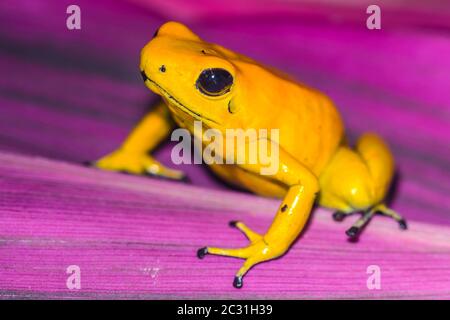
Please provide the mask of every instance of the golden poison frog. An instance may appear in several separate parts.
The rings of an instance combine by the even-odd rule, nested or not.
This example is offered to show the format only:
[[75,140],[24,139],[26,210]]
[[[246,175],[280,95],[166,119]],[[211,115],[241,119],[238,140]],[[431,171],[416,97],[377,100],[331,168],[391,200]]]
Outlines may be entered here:
[[[364,134],[358,140],[354,148],[349,147],[346,141],[342,120],[333,102],[321,92],[298,83],[280,72],[267,67],[247,57],[215,44],[205,42],[184,25],[176,22],[168,22],[160,27],[150,42],[142,49],[140,67],[145,85],[162,99],[131,133],[119,149],[97,161],[95,165],[102,169],[154,175],[172,179],[184,179],[184,173],[166,167],[154,159],[149,153],[178,126],[194,132],[194,121],[201,121],[203,126],[223,132],[229,128],[256,129],[279,129],[279,138],[276,142],[269,136],[262,138],[270,150],[271,144],[277,144],[278,156],[277,169],[272,175],[262,175],[260,164],[248,161],[231,164],[209,164],[212,171],[225,181],[260,195],[281,198],[281,203],[271,225],[265,234],[259,234],[242,222],[236,221],[229,224],[245,234],[249,241],[247,246],[240,248],[221,248],[209,246],[199,249],[197,254],[200,259],[209,254],[242,258],[245,262],[235,275],[233,286],[240,288],[243,284],[243,276],[256,264],[279,257],[286,252],[305,226],[315,201],[321,206],[334,209],[333,218],[338,221],[357,211],[363,214],[346,233],[350,237],[356,237],[374,214],[379,213],[393,218],[399,223],[401,228],[406,229],[406,222],[398,213],[386,207],[384,201],[394,173],[394,162],[392,154],[383,140],[375,134]],[[258,140],[247,140],[244,147],[250,147]],[[226,139],[223,143],[224,157]]]

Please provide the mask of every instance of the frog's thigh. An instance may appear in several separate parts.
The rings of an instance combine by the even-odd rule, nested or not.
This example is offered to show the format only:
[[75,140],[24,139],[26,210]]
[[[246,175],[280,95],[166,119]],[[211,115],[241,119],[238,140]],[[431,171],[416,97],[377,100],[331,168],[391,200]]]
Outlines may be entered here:
[[209,166],[214,173],[227,183],[245,189],[262,196],[282,198],[286,194],[287,190],[285,187],[270,180],[265,177],[245,170],[236,165],[223,165],[213,164]]
[[373,192],[373,183],[372,178],[364,161],[356,152],[346,147],[341,147],[324,170],[320,176],[319,181],[321,188],[321,192],[318,203],[322,206],[331,208],[346,212],[365,210],[374,205],[376,201]]

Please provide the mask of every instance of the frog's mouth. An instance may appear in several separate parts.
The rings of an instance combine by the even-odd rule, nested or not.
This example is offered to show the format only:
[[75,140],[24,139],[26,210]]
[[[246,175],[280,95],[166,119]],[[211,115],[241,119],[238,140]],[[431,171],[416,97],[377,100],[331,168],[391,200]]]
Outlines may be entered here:
[[206,117],[198,113],[187,107],[177,99],[161,86],[146,75],[145,71],[141,71],[141,75],[144,81],[144,84],[147,80],[148,81],[157,87],[164,95],[166,97],[176,105],[178,106],[180,110],[193,117],[201,121],[205,121],[203,120],[209,121],[213,123],[218,124],[219,123],[214,120]]

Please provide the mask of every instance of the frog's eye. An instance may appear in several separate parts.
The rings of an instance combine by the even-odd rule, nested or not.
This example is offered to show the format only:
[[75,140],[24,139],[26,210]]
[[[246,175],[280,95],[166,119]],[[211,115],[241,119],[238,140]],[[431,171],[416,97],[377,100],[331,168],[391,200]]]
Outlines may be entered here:
[[210,68],[202,71],[197,80],[196,85],[200,92],[206,95],[211,96],[219,96],[229,92],[231,87],[233,83],[233,78],[231,74],[227,70],[219,68]]

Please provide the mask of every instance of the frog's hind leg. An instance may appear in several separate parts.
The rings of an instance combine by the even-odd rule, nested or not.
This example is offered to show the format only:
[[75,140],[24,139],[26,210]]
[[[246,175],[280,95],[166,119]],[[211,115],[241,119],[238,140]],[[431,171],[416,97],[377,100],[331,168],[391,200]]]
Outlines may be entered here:
[[376,206],[375,206],[374,210],[378,213],[392,218],[396,221],[398,222],[400,228],[404,230],[408,229],[407,228],[407,223],[405,219],[399,214],[395,211],[389,208],[384,204],[380,204]]
[[[354,239],[359,235],[362,230],[369,222],[376,212],[370,208],[369,210],[363,211],[361,217],[345,232],[349,237]],[[339,210],[334,212],[332,216],[334,221],[341,222],[347,217],[356,213],[360,213],[362,210],[346,209],[348,210]]]
[[391,209],[387,208],[385,204],[378,204],[372,208],[363,213],[363,214],[352,226],[352,227],[347,230],[346,233],[349,237],[354,239],[359,235],[361,231],[369,222],[376,213],[381,214],[392,218],[399,223],[399,227],[404,230],[408,229],[407,228],[407,224],[405,219],[395,211]]
[[[349,237],[354,239],[359,235],[362,230],[369,222],[375,213],[372,209],[368,209],[370,210],[363,211],[362,216],[345,232]],[[339,222],[343,221],[346,217],[361,212],[361,210],[347,209],[347,211],[338,210],[334,212],[332,216],[334,220]]]
[[366,211],[362,214],[362,215],[346,232],[347,236],[348,236],[352,239],[353,239],[357,238],[360,233],[363,229],[369,222],[375,214],[375,210],[371,209],[370,209]]
[[338,151],[320,177],[321,191],[319,202],[322,206],[333,208],[338,211],[334,213],[333,218],[337,221],[341,221],[351,213],[362,212],[362,216],[345,232],[349,237],[356,238],[375,214],[382,214],[390,217],[397,221],[402,229],[406,229],[406,222],[398,213],[386,207],[384,200],[392,179],[394,168],[393,158],[387,146],[382,139],[373,134],[364,134],[357,142],[355,150],[343,145]]
[[347,217],[356,213],[362,212],[362,216],[348,229],[347,228],[346,233],[350,238],[355,239],[367,225],[370,221],[374,215],[379,214],[384,215],[393,219],[398,222],[400,228],[406,231],[407,227],[406,220],[399,214],[395,211],[389,208],[383,203],[371,207],[372,208],[361,211],[362,210],[353,210],[346,208],[334,212],[332,216],[335,221],[341,222]]

